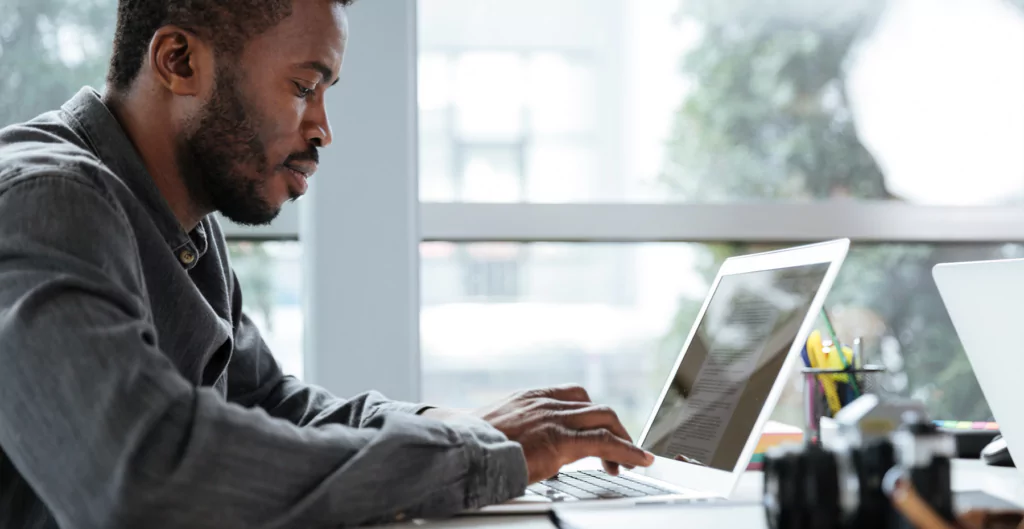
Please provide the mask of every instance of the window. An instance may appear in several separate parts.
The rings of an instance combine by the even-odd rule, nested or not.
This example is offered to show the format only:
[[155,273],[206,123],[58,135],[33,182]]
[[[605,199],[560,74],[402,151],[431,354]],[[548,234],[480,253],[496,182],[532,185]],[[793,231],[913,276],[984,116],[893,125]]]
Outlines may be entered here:
[[520,263],[522,259],[519,245],[507,244],[481,244],[461,249],[465,293],[469,298],[512,299],[518,297],[520,290]]
[[[852,198],[924,204],[973,205],[1019,203],[1024,195],[1024,100],[1024,3],[1019,0],[953,0],[939,4],[912,0],[836,0],[766,4],[752,0],[559,1],[526,0],[507,5],[501,0],[422,0],[420,7],[420,94],[424,165],[422,195],[424,201],[509,202],[705,202],[809,200]],[[526,164],[494,164],[474,174],[488,183],[486,192],[464,192],[465,167],[439,160],[452,145],[484,141],[523,147]]]
[[[456,406],[475,407],[520,388],[572,381],[585,384],[596,399],[616,407],[634,433],[638,431],[669,363],[677,354],[719,262],[730,255],[849,235],[856,244],[828,302],[843,338],[864,337],[868,356],[891,370],[878,380],[882,391],[925,399],[935,417],[985,420],[989,413],[929,274],[937,262],[1020,256],[1020,216],[1013,209],[1024,196],[1024,1],[1018,0],[836,0],[766,4],[752,0],[618,0],[582,1],[421,0],[420,5],[420,151],[423,210],[422,355],[425,400]],[[490,294],[444,281],[442,270],[462,269],[465,277],[483,277],[459,255],[490,244],[520,245],[516,291]],[[776,412],[778,419],[800,424],[798,380]],[[462,153],[467,144],[489,148],[470,171]]]
[[281,242],[269,241],[265,242],[233,240],[228,243],[233,267],[241,285],[243,296],[243,309],[260,331],[263,338],[286,374],[294,375],[301,379],[304,375],[302,298],[301,245],[293,241]]
[[596,112],[593,95],[593,69],[586,58],[563,52],[511,52],[478,50],[446,51],[423,51],[419,95],[421,114],[421,155],[424,160],[421,175],[421,196],[425,200],[484,202],[555,201],[567,199],[581,188],[596,145],[591,122]]
[[[43,112],[57,109],[83,86],[103,87],[114,29],[117,0],[95,0],[84,2],[62,1],[53,2],[0,2],[0,98],[0,127],[30,119]],[[257,242],[264,238],[297,239],[297,230],[288,225],[290,218],[278,223],[274,231],[255,229],[242,230],[232,225],[224,225],[230,240],[229,249],[242,286],[246,312],[253,320],[286,373],[303,376],[301,293],[299,266],[300,244],[294,241]]]

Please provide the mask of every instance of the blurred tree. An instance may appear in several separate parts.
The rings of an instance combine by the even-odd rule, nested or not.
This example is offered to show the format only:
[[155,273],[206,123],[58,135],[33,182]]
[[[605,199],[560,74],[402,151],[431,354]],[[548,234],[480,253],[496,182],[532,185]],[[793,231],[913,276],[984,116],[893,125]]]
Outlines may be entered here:
[[0,5],[0,126],[27,120],[43,112],[55,109],[78,91],[83,85],[102,86],[110,53],[116,13],[116,0],[4,0]]
[[883,177],[873,159],[859,141],[846,98],[843,70],[846,54],[866,26],[880,14],[883,0],[842,1],[780,0],[766,4],[752,0],[684,0],[681,15],[702,25],[703,37],[700,44],[685,56],[682,65],[685,77],[695,84],[676,116],[665,181],[685,197],[706,201],[784,199],[810,199],[843,196],[888,199]]
[[[3,0],[0,4],[0,127],[28,120],[44,112],[56,109],[86,84],[100,90],[103,86],[116,22],[117,0]],[[256,310],[269,328],[273,294],[271,258],[260,244],[242,244],[230,246],[243,288],[247,309]]]
[[[700,26],[701,40],[682,58],[682,73],[692,85],[675,116],[663,181],[686,200],[709,202],[756,200],[808,200],[852,198],[874,200],[895,200],[886,189],[884,175],[859,139],[846,94],[846,65],[851,49],[871,31],[888,3],[884,0],[773,0],[682,0],[679,17]],[[925,399],[936,418],[988,419],[990,413],[931,279],[931,268],[939,262],[1004,257],[1015,248],[886,244],[857,246],[852,252],[827,303],[834,310],[849,309],[884,322],[884,330],[867,343],[869,353],[885,361],[892,371],[885,381],[886,390]],[[673,332],[666,339],[662,361],[675,354],[699,309],[699,301],[683,300]],[[703,247],[703,271],[709,282],[726,256],[764,249],[742,244],[712,244]],[[1023,9],[1024,0],[1006,0]]]

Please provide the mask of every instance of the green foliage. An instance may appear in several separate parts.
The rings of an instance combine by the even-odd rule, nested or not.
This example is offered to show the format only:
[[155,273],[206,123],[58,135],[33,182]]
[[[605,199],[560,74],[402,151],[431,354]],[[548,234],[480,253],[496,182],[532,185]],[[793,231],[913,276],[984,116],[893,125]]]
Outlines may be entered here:
[[888,197],[880,170],[857,138],[845,91],[844,67],[846,54],[865,26],[870,25],[882,10],[878,0],[871,0],[858,10],[850,10],[848,0],[765,2],[751,0],[685,0],[680,16],[698,21],[703,28],[702,42],[681,61],[684,74],[695,86],[678,111],[669,147],[669,159],[663,180],[686,199],[709,201],[756,199],[805,199],[845,196],[882,199]]
[[[846,66],[851,49],[870,32],[886,5],[885,0],[774,0],[682,0],[679,16],[697,24],[703,33],[699,43],[681,61],[682,72],[692,87],[676,114],[663,181],[685,199],[695,201],[806,200],[848,197],[890,201],[881,170],[859,140],[846,95]],[[883,349],[893,371],[883,382],[888,390],[925,399],[936,418],[986,419],[990,414],[931,278],[931,268],[939,262],[1002,257],[1005,249],[988,246],[859,245],[853,250],[827,303],[833,309],[847,308],[869,314],[886,325],[884,331],[866,344],[869,357],[880,361]],[[705,245],[701,270],[709,281],[727,256],[766,249],[739,244]],[[665,342],[680,344],[699,310],[699,301],[683,300],[673,329]],[[1009,0],[1024,10],[1024,0]]]
[[27,120],[43,112],[55,109],[85,85],[101,88],[111,47],[116,10],[116,0],[6,0],[0,4],[0,109],[0,127]]

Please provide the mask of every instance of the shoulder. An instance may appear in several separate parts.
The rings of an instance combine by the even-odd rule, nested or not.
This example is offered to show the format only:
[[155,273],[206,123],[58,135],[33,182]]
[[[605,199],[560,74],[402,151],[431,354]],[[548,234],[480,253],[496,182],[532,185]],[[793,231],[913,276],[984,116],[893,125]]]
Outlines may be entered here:
[[[48,195],[54,207],[64,206],[76,209],[100,206],[124,216],[114,197],[111,186],[117,179],[111,171],[61,119],[58,112],[51,112],[40,116],[31,121],[0,129],[0,197],[9,193],[17,195],[29,192],[36,195]],[[1,200],[0,208],[19,207],[19,200]]]
[[104,186],[101,179],[81,164],[65,164],[43,160],[21,165],[17,171],[5,170],[0,179],[0,277],[15,271],[34,274],[57,273],[89,278],[135,291],[142,289],[138,242],[130,221],[123,207]]

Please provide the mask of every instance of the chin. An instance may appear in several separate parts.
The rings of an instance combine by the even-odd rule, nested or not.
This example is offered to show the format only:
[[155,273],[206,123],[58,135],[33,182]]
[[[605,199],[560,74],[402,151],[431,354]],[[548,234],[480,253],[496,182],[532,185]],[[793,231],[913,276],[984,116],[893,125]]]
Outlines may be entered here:
[[225,217],[235,223],[244,226],[255,227],[268,226],[278,216],[279,210],[265,216],[256,217],[246,216],[240,216],[232,215],[226,212],[222,211],[220,213]]
[[276,205],[268,201],[258,203],[254,202],[246,204],[232,204],[231,206],[218,208],[218,211],[225,217],[235,223],[246,226],[264,226],[270,224],[280,214],[281,208],[280,204]]

